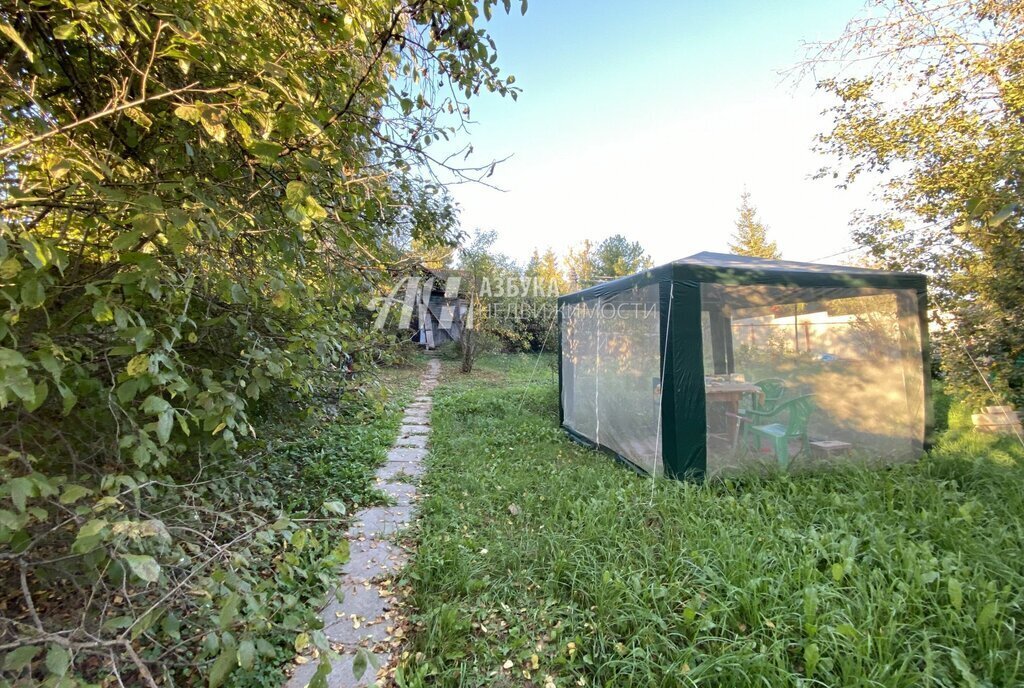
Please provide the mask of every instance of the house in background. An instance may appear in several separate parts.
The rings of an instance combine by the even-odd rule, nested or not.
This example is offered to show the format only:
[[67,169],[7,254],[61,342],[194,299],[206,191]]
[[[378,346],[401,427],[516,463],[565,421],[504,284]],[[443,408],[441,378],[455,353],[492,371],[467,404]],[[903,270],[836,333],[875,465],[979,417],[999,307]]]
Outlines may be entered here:
[[459,291],[459,280],[448,279],[458,274],[448,271],[424,268],[420,286],[416,293],[416,299],[410,324],[412,340],[428,350],[434,349],[447,342],[460,342],[468,309],[468,302]]

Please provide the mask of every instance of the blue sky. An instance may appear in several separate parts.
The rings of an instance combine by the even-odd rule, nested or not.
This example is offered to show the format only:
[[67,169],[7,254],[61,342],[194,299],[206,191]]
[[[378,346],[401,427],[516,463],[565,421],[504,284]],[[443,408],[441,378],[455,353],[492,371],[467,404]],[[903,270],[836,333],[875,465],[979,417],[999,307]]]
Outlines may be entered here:
[[514,74],[523,92],[517,102],[488,94],[473,102],[471,137],[478,161],[512,155],[489,180],[506,191],[500,192],[472,184],[455,187],[465,229],[494,229],[499,233],[498,250],[524,261],[535,248],[552,248],[559,254],[586,238],[597,241],[616,232],[643,243],[658,264],[703,250],[726,250],[741,192],[746,187],[786,258],[814,261],[851,247],[848,224],[851,211],[867,204],[867,188],[837,191],[830,181],[809,179],[828,160],[810,152],[814,135],[829,124],[819,113],[829,104],[808,82],[796,86],[779,75],[803,57],[802,41],[833,39],[863,7],[863,0],[620,2],[561,0],[533,0],[526,15],[520,16],[516,0],[510,17],[499,11],[487,26],[496,40],[502,72]]

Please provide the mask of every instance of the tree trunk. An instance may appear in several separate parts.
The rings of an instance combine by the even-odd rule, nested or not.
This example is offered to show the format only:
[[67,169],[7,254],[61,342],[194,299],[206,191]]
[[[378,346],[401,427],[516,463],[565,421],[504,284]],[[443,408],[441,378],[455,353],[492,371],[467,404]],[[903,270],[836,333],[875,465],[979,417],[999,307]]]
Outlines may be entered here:
[[468,373],[472,372],[474,360],[474,331],[469,328],[463,328],[461,340],[462,352],[462,358],[461,373]]

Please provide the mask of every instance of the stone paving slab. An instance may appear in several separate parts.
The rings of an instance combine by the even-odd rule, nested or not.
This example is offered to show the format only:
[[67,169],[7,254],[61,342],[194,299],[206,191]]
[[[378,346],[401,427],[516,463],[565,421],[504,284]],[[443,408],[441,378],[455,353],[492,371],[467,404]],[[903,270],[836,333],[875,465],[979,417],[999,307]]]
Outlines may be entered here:
[[346,650],[350,649],[354,650],[361,644],[374,644],[386,639],[390,621],[384,616],[391,608],[391,598],[381,598],[375,585],[344,585],[345,592],[344,601],[330,604],[322,613],[325,625],[324,633],[331,643],[344,645]]
[[425,458],[427,453],[425,449],[421,448],[397,446],[388,451],[387,458],[389,462],[418,462]]
[[426,471],[421,463],[401,461],[402,462],[387,462],[377,471],[377,477],[386,481],[405,481],[418,479]]
[[396,505],[403,506],[407,506],[416,502],[418,498],[418,492],[417,487],[409,483],[399,482],[384,482],[377,487],[395,500]]
[[404,529],[412,520],[412,506],[397,506],[372,507],[356,515],[355,520],[346,533],[349,538],[380,536],[389,536],[397,533]]
[[[413,520],[418,491],[414,481],[423,474],[432,405],[430,393],[436,385],[440,364],[435,358],[429,362],[413,403],[407,409],[397,440],[389,452],[387,461],[376,473],[378,486],[395,501],[395,505],[368,508],[355,514],[346,534],[350,542],[350,557],[341,574],[338,590],[342,599],[333,599],[321,612],[325,634],[341,653],[332,663],[332,669],[327,681],[328,688],[361,688],[372,685],[377,677],[371,666],[359,681],[353,675],[352,669],[357,646],[369,647],[387,639],[387,629],[390,625],[391,594],[379,585],[399,570],[408,560],[408,552],[387,539],[403,529]],[[316,673],[319,662],[311,658],[307,663],[297,665],[285,688],[304,688]]]
[[394,447],[411,447],[425,450],[427,442],[427,437],[426,433],[421,435],[411,435],[404,437],[399,437],[396,441]]
[[357,539],[350,542],[350,559],[346,566],[346,574],[355,584],[370,581],[377,578],[393,575],[403,567],[408,559],[408,554],[404,549],[385,540],[379,540],[374,538],[361,541]]
[[430,431],[430,426],[422,423],[406,423],[401,426],[399,430],[400,438],[413,435],[428,435]]

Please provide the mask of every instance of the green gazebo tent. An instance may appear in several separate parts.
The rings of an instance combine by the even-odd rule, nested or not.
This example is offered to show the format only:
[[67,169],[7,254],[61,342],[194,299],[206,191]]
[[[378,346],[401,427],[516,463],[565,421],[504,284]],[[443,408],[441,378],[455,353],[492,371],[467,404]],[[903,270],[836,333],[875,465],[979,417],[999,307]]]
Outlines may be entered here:
[[561,424],[577,441],[608,451],[641,471],[676,478],[701,477],[764,463],[788,464],[791,454],[803,462],[865,460],[887,463],[914,460],[925,450],[931,428],[929,360],[926,320],[926,279],[918,274],[753,258],[706,252],[559,298],[559,383]]

